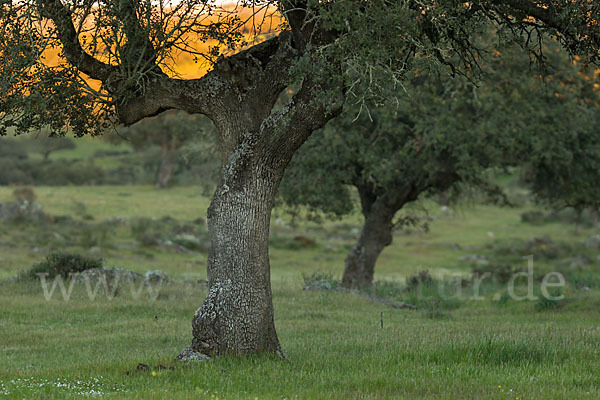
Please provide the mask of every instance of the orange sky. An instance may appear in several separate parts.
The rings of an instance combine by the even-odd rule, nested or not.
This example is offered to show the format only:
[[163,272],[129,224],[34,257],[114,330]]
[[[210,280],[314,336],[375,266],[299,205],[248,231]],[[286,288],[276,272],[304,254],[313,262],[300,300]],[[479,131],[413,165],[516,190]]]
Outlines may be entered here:
[[[204,75],[209,67],[208,63],[200,61],[195,62],[193,54],[178,52],[173,54],[173,60],[167,64],[175,72],[164,71],[171,76],[177,75],[180,79],[192,79],[200,77]],[[60,49],[48,49],[44,54],[44,62],[50,65],[57,65],[65,61],[59,57]],[[241,28],[245,35],[247,41],[262,41],[261,36],[256,37],[252,33],[252,22],[250,21]],[[193,45],[194,50],[203,53],[207,53],[210,46],[216,44],[212,42],[203,42],[199,40],[189,42]],[[270,27],[276,28],[281,22],[281,16],[274,15],[269,22],[265,24],[265,28],[263,32]],[[248,19],[251,15],[252,9],[241,9],[238,14],[242,20]],[[90,85],[96,89],[99,88],[99,82],[94,82],[90,80]],[[256,15],[256,19],[259,20],[264,16],[265,11]]]

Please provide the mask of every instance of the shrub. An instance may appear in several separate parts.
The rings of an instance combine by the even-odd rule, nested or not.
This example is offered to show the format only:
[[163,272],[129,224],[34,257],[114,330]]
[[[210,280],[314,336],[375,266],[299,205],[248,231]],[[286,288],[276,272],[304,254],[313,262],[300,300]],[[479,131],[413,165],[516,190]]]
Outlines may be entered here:
[[[537,312],[554,310],[560,308],[564,305],[564,296],[561,300],[555,299],[550,299],[544,296],[540,296],[534,307]],[[563,295],[559,287],[549,291],[550,296],[554,298]]]
[[372,296],[378,298],[388,298],[392,299],[399,298],[402,296],[406,289],[404,286],[399,283],[391,281],[377,281],[366,291]]
[[82,225],[78,234],[78,241],[79,245],[85,248],[90,248],[96,246],[102,246],[106,244],[109,237],[115,233],[115,228],[114,224],[107,222],[103,222],[89,225],[85,224]]
[[98,167],[75,160],[71,161],[63,160],[54,162],[43,161],[33,167],[32,173],[35,183],[39,185],[59,186],[68,185],[87,185],[102,184],[104,181],[104,171]]
[[204,252],[208,252],[210,248],[210,242],[206,237],[206,239],[194,234],[181,233],[175,236],[171,239],[172,242],[190,250],[195,250]]
[[531,211],[521,214],[521,221],[525,223],[528,223],[534,225],[541,225],[545,223],[546,221],[546,217],[544,213],[536,210],[537,211]]
[[16,159],[23,160],[28,158],[26,149],[24,147],[22,141],[18,141],[13,139],[5,138],[1,138],[0,145],[0,159]]
[[308,238],[304,236],[286,237],[280,236],[272,236],[270,239],[270,245],[275,248],[279,249],[296,250],[315,247],[317,243],[312,239]]
[[57,161],[37,160],[33,160],[7,157],[9,158],[0,158],[0,185],[23,184],[30,184],[54,186],[69,185],[79,185],[102,184],[105,180],[104,171],[101,169],[92,165],[75,160],[61,160]]
[[[131,219],[131,228],[132,236],[140,243],[145,246],[153,246],[158,245],[167,240],[172,240],[171,235],[177,236],[178,232],[182,232],[182,228],[174,218],[166,216],[159,219],[143,217],[135,218]],[[198,240],[197,244],[200,245],[200,241]],[[192,235],[196,235],[195,231]],[[191,243],[185,243],[189,245]]]
[[429,273],[426,269],[417,273],[406,278],[406,290],[413,290],[421,286],[429,286],[433,285],[434,281],[433,277]]
[[0,158],[0,185],[23,184],[33,184],[33,179],[29,171],[23,169],[23,165],[28,163],[17,159],[7,158]]
[[426,312],[427,317],[436,319],[441,318],[445,318],[449,316],[444,310],[450,310],[459,308],[462,302],[461,285],[457,282],[438,280],[432,277],[426,269],[408,277],[407,276],[404,292],[400,297],[400,300],[413,305]]
[[472,272],[473,279],[481,278],[484,274],[489,273],[491,274],[490,279],[492,281],[500,284],[504,284],[508,283],[511,278],[515,273],[523,271],[523,268],[517,268],[512,265],[508,263],[491,263],[486,265],[478,265],[473,267]]
[[547,220],[553,222],[559,222],[578,225],[589,228],[594,226],[597,221],[597,211],[590,208],[582,210],[578,210],[572,207],[567,207],[562,209],[553,211],[547,215]]
[[52,278],[59,275],[66,279],[70,273],[75,273],[84,271],[89,269],[102,267],[102,260],[98,259],[94,259],[78,255],[56,252],[48,255],[44,261],[34,265],[27,271],[23,273],[20,277],[24,279],[36,279],[39,273],[47,273],[49,278]]
[[131,224],[131,231],[132,235],[138,242],[144,246],[149,246],[158,245],[161,241],[165,232],[157,220],[153,220],[152,218],[141,217],[139,218],[132,219]]
[[17,202],[21,203],[26,202],[31,204],[35,201],[36,197],[34,190],[30,187],[26,186],[19,186],[13,190],[13,195]]

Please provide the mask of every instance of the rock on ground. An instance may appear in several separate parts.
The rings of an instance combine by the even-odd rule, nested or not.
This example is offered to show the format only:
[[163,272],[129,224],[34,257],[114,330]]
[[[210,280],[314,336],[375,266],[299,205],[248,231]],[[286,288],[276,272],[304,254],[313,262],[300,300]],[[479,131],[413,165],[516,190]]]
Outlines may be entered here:
[[176,360],[180,361],[189,362],[202,362],[210,360],[210,357],[204,354],[196,352],[189,347],[186,347],[176,358]]
[[27,201],[20,201],[22,202],[0,203],[0,221],[6,223],[22,221],[31,221],[38,222],[50,220],[49,216],[44,213],[42,206],[36,203],[31,203]]
[[142,275],[132,271],[123,268],[117,267],[104,267],[100,268],[92,268],[84,271],[80,273],[77,279],[80,281],[91,278],[96,279],[100,278],[101,276],[105,276],[107,280],[112,281],[116,279],[123,280],[132,280],[134,281],[143,279]]

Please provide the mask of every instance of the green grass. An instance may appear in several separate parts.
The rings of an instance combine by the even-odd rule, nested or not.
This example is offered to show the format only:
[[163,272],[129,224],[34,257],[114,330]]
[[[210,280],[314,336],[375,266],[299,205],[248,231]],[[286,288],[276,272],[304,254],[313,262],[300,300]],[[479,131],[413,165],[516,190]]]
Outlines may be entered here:
[[[569,279],[560,308],[492,298],[504,289],[495,283],[482,287],[483,301],[460,300],[456,303],[441,303],[418,311],[398,310],[374,303],[359,295],[332,291],[302,291],[302,276],[317,272],[340,278],[346,253],[353,242],[361,220],[358,215],[326,224],[301,223],[295,228],[275,222],[278,217],[290,221],[280,210],[274,211],[273,234],[281,238],[303,235],[316,240],[317,246],[295,250],[279,247],[270,249],[277,330],[288,361],[265,358],[222,358],[191,366],[174,364],[173,357],[191,341],[191,318],[207,292],[201,287],[190,287],[184,280],[205,278],[206,254],[178,254],[162,249],[130,246],[134,241],[128,226],[117,226],[99,246],[105,265],[116,265],[142,272],[153,268],[165,271],[173,280],[153,302],[146,294],[136,301],[125,287],[110,301],[102,293],[92,302],[78,286],[69,302],[56,293],[51,301],[45,300],[39,283],[16,282],[0,284],[0,398],[73,398],[100,393],[103,398],[244,399],[388,399],[600,399],[600,288],[592,285],[589,291],[579,290]],[[473,205],[459,207],[455,216],[445,216],[429,203],[431,217],[430,232],[398,233],[380,258],[375,279],[384,283],[380,293],[401,301],[411,298],[403,289],[404,277],[427,268],[435,278],[470,275],[471,267],[458,259],[467,253],[494,254],[484,247],[496,240],[525,239],[542,235],[577,246],[599,230],[554,223],[537,226],[520,223],[520,214],[529,208],[512,209]],[[114,216],[176,217],[180,222],[205,217],[209,202],[197,188],[187,187],[164,190],[136,187],[87,187],[35,188],[40,203],[51,215],[92,214],[95,220],[86,222],[95,230],[104,219]],[[0,226],[0,279],[8,278],[38,262],[53,248],[87,254],[81,232],[48,224],[39,227],[23,225]],[[558,260],[538,260],[535,268],[553,270]],[[595,265],[580,274],[591,283],[600,271]],[[0,188],[0,202],[11,200],[11,188]],[[149,371],[137,371],[139,363],[149,365]]]

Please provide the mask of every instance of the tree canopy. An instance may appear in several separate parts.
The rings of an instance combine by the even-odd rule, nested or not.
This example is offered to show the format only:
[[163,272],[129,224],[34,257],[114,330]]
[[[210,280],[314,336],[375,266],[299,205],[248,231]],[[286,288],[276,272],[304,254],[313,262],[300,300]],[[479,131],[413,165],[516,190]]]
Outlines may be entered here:
[[[477,68],[484,48],[477,46],[471,37],[490,21],[498,27],[497,36],[500,41],[517,41],[543,60],[542,33],[556,37],[572,54],[581,56],[583,62],[598,62],[600,4],[594,1],[546,0],[513,0],[464,2],[455,0],[387,1],[246,0],[232,3],[200,0],[143,2],[115,0],[97,1],[24,0],[3,2],[0,7],[0,18],[3,27],[0,33],[1,82],[0,128],[15,128],[17,133],[47,127],[55,131],[73,130],[77,134],[103,131],[118,122],[129,124],[169,108],[183,109],[191,113],[207,113],[206,100],[190,101],[191,93],[220,93],[210,73],[202,80],[178,80],[173,63],[179,53],[184,52],[215,65],[214,74],[236,74],[241,91],[251,88],[251,69],[273,57],[281,39],[276,36],[261,45],[265,32],[291,32],[293,45],[280,67],[293,73],[280,84],[289,84],[292,77],[298,82],[309,74],[313,83],[325,90],[334,79],[360,100],[385,93],[388,87],[399,84],[413,65],[448,66],[452,73]],[[60,60],[49,64],[46,59],[52,51],[60,53]],[[236,57],[229,56],[240,49],[246,49]]]
[[[593,183],[600,179],[600,138],[598,134],[600,110],[600,94],[594,89],[598,82],[596,73],[576,67],[557,46],[546,48],[552,59],[551,68],[543,73],[513,46],[498,48],[483,68],[483,80],[476,83],[464,77],[447,80],[415,71],[404,87],[405,95],[397,100],[361,113],[357,105],[347,107],[344,113],[310,138],[294,157],[281,186],[280,197],[290,206],[307,205],[311,212],[339,216],[350,212],[355,206],[352,187],[358,192],[365,223],[359,241],[348,256],[343,283],[351,287],[371,284],[375,260],[383,248],[391,243],[393,225],[406,220],[395,215],[406,205],[425,195],[468,186],[499,192],[488,179],[489,170],[517,166],[525,168],[532,189],[538,198],[566,205],[597,205],[600,191]],[[351,277],[352,270],[365,270],[366,274]]]

